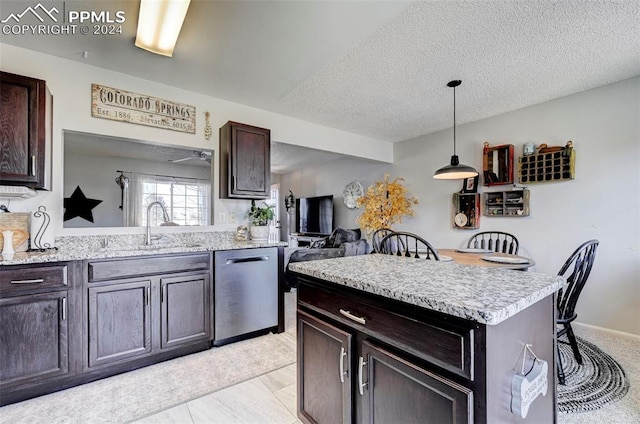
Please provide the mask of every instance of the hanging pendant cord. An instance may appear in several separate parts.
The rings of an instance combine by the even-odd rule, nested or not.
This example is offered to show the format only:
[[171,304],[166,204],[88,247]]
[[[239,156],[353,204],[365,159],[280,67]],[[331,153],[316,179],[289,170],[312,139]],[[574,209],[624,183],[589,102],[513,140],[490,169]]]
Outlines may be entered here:
[[456,155],[456,98],[455,91],[456,93],[456,88],[454,85],[453,90],[454,94],[453,103],[453,109],[454,125],[453,129],[454,135],[454,155]]

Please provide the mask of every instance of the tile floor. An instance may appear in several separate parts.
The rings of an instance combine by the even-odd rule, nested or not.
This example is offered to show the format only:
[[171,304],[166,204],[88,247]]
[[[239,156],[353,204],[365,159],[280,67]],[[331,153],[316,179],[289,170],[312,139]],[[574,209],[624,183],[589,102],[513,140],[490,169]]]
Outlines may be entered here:
[[188,402],[145,418],[134,423],[137,424],[161,424],[236,423],[256,423],[289,424],[300,423],[296,417],[296,365],[292,364],[266,374]]

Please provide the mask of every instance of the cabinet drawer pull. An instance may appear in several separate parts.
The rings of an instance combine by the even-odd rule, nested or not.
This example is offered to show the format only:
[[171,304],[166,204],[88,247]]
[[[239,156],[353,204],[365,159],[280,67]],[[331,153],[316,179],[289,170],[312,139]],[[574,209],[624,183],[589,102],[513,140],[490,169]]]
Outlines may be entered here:
[[264,261],[268,261],[270,257],[266,256],[258,256],[254,257],[238,258],[232,259],[228,259],[226,260],[226,264],[242,263],[251,262]]
[[341,346],[341,350],[339,360],[340,377],[341,383],[344,383],[344,376],[348,373],[344,371],[344,358],[347,354],[343,346]]
[[340,313],[344,316],[350,319],[363,325],[367,324],[365,318],[359,317],[352,314],[350,312],[343,309],[340,309]]
[[364,394],[364,387],[369,383],[363,383],[363,368],[367,363],[361,355],[359,358],[358,383],[358,389],[361,396],[365,395]]
[[36,156],[34,155],[32,155],[31,160],[31,174],[32,176],[36,176]]
[[11,280],[11,284],[29,284],[44,283],[44,279],[40,279],[19,280]]

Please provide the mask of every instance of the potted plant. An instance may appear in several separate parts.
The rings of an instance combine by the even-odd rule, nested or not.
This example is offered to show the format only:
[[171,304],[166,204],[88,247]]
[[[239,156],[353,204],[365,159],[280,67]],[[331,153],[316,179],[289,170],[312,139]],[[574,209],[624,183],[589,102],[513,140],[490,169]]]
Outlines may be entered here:
[[248,213],[249,220],[251,225],[250,230],[252,240],[263,241],[268,240],[269,230],[268,224],[275,216],[274,210],[275,206],[273,205],[269,205],[263,202],[264,207],[256,206],[255,201],[252,201],[252,206]]

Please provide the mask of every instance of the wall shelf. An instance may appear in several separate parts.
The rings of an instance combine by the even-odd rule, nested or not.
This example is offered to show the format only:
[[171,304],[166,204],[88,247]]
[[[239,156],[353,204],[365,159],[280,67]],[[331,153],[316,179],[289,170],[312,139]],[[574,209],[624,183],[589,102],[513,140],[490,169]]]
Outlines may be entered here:
[[483,186],[489,186],[511,184],[514,182],[514,146],[511,144],[499,145],[490,147],[488,142],[485,142],[483,149]]
[[[476,193],[453,193],[453,212],[452,216],[453,220],[453,227],[459,229],[475,229],[479,228],[480,222],[480,194]],[[460,216],[456,220],[456,216],[461,214],[465,217]]]
[[529,203],[530,193],[528,189],[522,189],[524,190],[496,191],[482,193],[484,197],[483,214],[486,216],[522,217],[530,215]]
[[537,154],[519,157],[518,162],[518,174],[520,183],[525,184],[571,180],[575,179],[575,149],[571,148],[570,151],[564,150],[546,153]]

